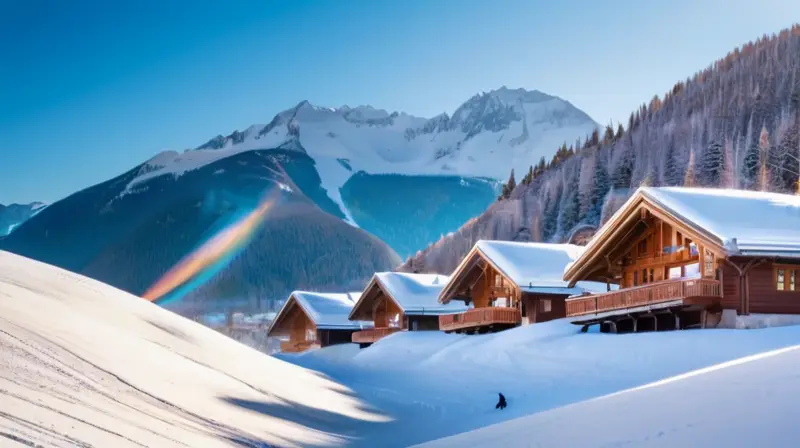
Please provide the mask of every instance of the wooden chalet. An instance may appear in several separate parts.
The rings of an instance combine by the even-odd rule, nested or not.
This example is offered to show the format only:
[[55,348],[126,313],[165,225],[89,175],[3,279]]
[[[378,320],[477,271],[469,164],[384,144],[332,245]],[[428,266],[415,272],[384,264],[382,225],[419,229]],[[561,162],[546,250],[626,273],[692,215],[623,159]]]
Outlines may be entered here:
[[465,311],[468,307],[454,303],[445,305],[438,302],[439,294],[450,277],[436,274],[416,274],[396,272],[382,272],[374,275],[350,313],[349,319],[357,321],[370,321],[374,327],[353,333],[352,341],[365,347],[390,334],[400,331],[412,331],[439,330],[439,316]]
[[601,324],[601,331],[626,332],[716,326],[722,318],[724,309],[743,315],[754,313],[777,314],[800,313],[800,247],[800,197],[773,193],[734,190],[668,187],[664,188],[639,188],[595,235],[579,258],[566,270],[564,279],[571,285],[588,280],[619,284],[617,291],[566,300],[566,314],[574,323],[584,325]]
[[281,345],[281,352],[301,352],[311,349],[351,342],[352,333],[371,326],[370,322],[350,321],[348,316],[359,297],[359,293],[336,294],[295,291],[289,297],[275,317],[268,331],[267,336],[282,338]]
[[583,247],[567,244],[529,243],[479,240],[456,269],[439,296],[440,303],[447,304],[453,301],[461,301],[474,307],[461,313],[439,316],[439,325],[442,330],[449,332],[481,333],[505,329],[523,324],[542,322],[565,317],[565,298],[589,291],[596,292],[608,290],[606,283],[582,282],[571,286],[563,279],[564,269],[582,253]]

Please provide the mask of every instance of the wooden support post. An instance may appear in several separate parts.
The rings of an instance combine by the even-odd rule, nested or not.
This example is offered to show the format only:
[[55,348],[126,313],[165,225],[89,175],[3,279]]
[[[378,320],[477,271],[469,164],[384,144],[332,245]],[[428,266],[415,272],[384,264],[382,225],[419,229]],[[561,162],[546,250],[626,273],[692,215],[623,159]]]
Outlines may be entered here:
[[676,330],[680,330],[680,318],[679,314],[675,313],[674,315],[675,319],[675,328]]
[[637,331],[638,322],[638,318],[633,316],[631,316],[631,317],[633,321],[633,333],[636,333]]

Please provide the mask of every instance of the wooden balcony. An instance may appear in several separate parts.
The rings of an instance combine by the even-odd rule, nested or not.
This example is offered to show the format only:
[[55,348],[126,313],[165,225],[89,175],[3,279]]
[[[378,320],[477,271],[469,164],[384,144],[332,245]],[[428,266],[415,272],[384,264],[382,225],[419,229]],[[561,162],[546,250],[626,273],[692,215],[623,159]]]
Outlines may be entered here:
[[638,258],[635,263],[637,267],[646,267],[663,265],[675,263],[699,261],[699,254],[692,255],[687,249],[682,251],[676,252],[653,257],[651,256]]
[[396,332],[402,331],[402,329],[397,327],[379,327],[360,331],[352,333],[352,342],[362,344],[370,344],[376,342],[382,338],[387,336]]
[[586,316],[634,308],[643,307],[680,300],[684,305],[699,304],[706,300],[715,301],[722,297],[720,284],[718,280],[698,279],[676,279],[638,286],[601,294],[574,298],[566,300],[566,317]]
[[296,353],[303,352],[307,350],[312,349],[318,348],[321,346],[315,341],[290,341],[281,341],[280,346],[280,351],[286,353]]
[[440,330],[445,331],[475,330],[482,328],[490,328],[495,326],[510,327],[515,326],[520,324],[521,318],[520,311],[514,308],[500,307],[488,307],[469,310],[463,313],[444,315],[439,316],[439,320]]

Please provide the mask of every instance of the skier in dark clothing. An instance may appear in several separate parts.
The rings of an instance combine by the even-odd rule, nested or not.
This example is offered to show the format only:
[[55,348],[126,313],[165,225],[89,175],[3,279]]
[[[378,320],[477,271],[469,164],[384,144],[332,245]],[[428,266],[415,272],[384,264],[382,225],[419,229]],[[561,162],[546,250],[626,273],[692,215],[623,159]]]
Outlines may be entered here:
[[506,399],[502,393],[499,393],[499,400],[496,406],[496,409],[505,409],[507,405]]

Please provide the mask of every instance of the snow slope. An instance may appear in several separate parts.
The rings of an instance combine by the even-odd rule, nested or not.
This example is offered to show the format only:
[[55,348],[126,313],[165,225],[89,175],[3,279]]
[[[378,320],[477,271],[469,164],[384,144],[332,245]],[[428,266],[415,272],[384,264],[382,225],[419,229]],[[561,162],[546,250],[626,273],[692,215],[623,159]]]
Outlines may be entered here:
[[[410,332],[394,334],[363,350],[348,346],[338,346],[298,355],[280,355],[282,359],[322,372],[354,390],[367,402],[388,412],[394,420],[390,424],[364,428],[363,440],[374,442],[372,446],[403,447],[580,402],[751,355],[800,344],[800,326],[753,330],[698,330],[620,335],[594,333],[580,334],[578,328],[563,321],[552,321],[488,335],[448,335],[437,332]],[[668,412],[675,399],[684,397],[668,395],[651,398],[638,412]],[[596,429],[590,423],[580,427],[585,444],[558,443],[554,428],[550,446],[616,446],[591,443],[590,433]],[[509,407],[501,412],[494,409],[498,391],[508,398]],[[454,446],[504,446],[501,442],[478,445],[461,438]],[[563,434],[573,421],[561,420],[558,427]],[[507,439],[510,446],[537,446],[517,443]],[[791,380],[791,376],[773,376],[775,380]],[[795,377],[799,372],[795,369],[788,371]],[[716,397],[705,395],[707,400],[716,401]],[[527,431],[524,441],[533,440]],[[617,427],[623,436],[624,428]]]
[[356,428],[386,420],[385,416],[369,408],[344,387],[324,377],[261,354],[199,324],[184,319],[146,301],[90,279],[8,253],[0,251],[0,446],[201,447],[329,446],[342,444],[347,435],[357,435]]
[[[736,359],[800,344],[800,326],[749,330],[705,330],[621,335],[586,333],[560,320],[488,335],[449,335],[438,332],[396,333],[361,351],[353,343],[298,355],[265,356],[200,325],[167,312],[150,303],[90,279],[0,251],[0,446],[200,446],[204,447],[327,446],[405,447],[576,403]],[[776,421],[764,428],[777,444],[751,444],[747,446],[781,446],[775,434],[796,438],[797,434],[785,421],[798,413],[790,401],[799,374],[796,354],[793,358],[769,357],[777,362],[735,377],[715,377],[725,371],[710,372],[702,389],[716,391],[714,396],[691,397],[697,389],[671,389],[661,395],[658,388],[676,388],[690,379],[613,397],[601,409],[633,408],[643,423],[703,421],[710,432],[739,428],[700,412],[715,402],[734,412],[756,416],[767,413]],[[622,426],[623,416],[603,415],[604,421],[618,425],[606,432],[598,425],[568,427],[578,423],[562,420],[560,436],[577,439],[596,434],[603,441],[623,435],[635,443],[652,434]],[[508,396],[509,408],[501,412],[494,409],[498,391]],[[572,407],[588,413],[601,412],[588,401]],[[666,412],[686,399],[686,416]],[[692,432],[697,429],[663,425],[666,436],[673,427]],[[787,394],[772,388],[782,382]],[[596,446],[589,437],[580,446]],[[678,437],[673,446],[688,446]],[[739,431],[740,441],[753,442]],[[745,363],[727,370],[748,368]],[[738,399],[733,390],[745,390]]]
[[596,399],[518,419],[422,445],[427,448],[472,447],[562,447],[566,446],[595,447],[685,447],[696,446],[713,447],[795,447],[800,436],[796,418],[800,413],[800,403],[796,398],[800,392],[800,346],[796,345],[714,366]]
[[331,108],[314,106],[306,101],[278,114],[268,125],[253,125],[241,132],[237,131],[226,137],[219,135],[197,149],[184,152],[164,151],[149,161],[128,187],[128,191],[148,179],[165,174],[179,175],[240,152],[257,149],[283,148],[307,152],[315,161],[324,188],[352,223],[352,219],[338,191],[355,172],[362,171],[373,174],[440,175],[456,175],[504,180],[512,167],[525,168],[538,162],[540,157],[549,158],[563,142],[570,142],[589,134],[598,126],[590,117],[563,99],[539,92],[504,88],[475,96],[463,104],[450,116],[444,114],[428,119],[397,112],[392,113],[369,106]]

